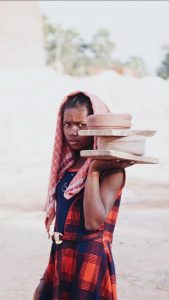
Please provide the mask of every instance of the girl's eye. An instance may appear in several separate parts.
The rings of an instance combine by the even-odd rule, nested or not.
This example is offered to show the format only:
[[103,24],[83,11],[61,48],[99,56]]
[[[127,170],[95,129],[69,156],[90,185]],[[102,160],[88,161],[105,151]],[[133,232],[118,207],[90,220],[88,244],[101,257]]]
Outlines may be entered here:
[[86,124],[84,124],[80,123],[79,125],[79,129],[80,128],[86,127]]
[[[71,126],[72,124],[68,122],[63,122],[63,126],[67,128]],[[75,126],[78,126],[79,128],[83,128],[86,127],[86,124],[80,123]]]
[[65,127],[68,127],[69,125],[69,123],[63,123],[64,128]]

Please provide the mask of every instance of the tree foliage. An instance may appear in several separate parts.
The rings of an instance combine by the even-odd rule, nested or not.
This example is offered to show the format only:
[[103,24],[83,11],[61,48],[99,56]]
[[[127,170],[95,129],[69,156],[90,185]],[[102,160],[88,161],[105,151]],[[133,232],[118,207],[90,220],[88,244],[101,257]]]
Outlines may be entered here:
[[113,69],[115,70],[119,68],[122,69],[121,74],[126,74],[130,68],[130,70],[132,75],[139,77],[145,75],[145,67],[144,63],[142,59],[137,57],[130,57],[128,61],[124,63],[122,63],[113,59],[113,52],[115,48],[115,43],[113,42],[109,32],[107,29],[103,28],[98,29],[92,37],[90,42],[86,42],[80,35],[79,32],[73,29],[64,29],[59,25],[52,24],[45,16],[44,18],[44,34],[45,38],[46,58],[47,63],[55,69],[57,73],[78,76],[88,75],[97,73],[102,70],[109,69]]
[[77,59],[79,62],[80,60],[83,47],[82,46],[84,43],[79,34],[77,31],[69,29],[70,30],[64,30],[61,26],[57,25],[53,25],[45,21],[45,44],[47,59],[47,64],[49,64],[50,65],[60,73],[64,73],[71,74],[75,68]]
[[111,39],[109,32],[105,29],[99,29],[94,35],[90,43],[86,43],[82,37],[80,36],[79,32],[73,29],[63,29],[60,25],[56,25],[52,24],[44,17],[44,29],[46,56],[47,64],[51,65],[54,68],[60,73],[64,73],[72,75],[85,75],[90,73],[92,68],[104,66],[106,68],[112,64],[112,51],[114,50],[115,46]]
[[93,38],[90,44],[89,43],[89,47],[93,54],[93,59],[94,64],[101,66],[109,67],[112,62],[112,53],[115,48],[115,44],[112,41],[109,33],[106,29],[100,28],[93,36]]
[[147,73],[145,64],[142,58],[135,56],[130,56],[126,63],[123,65],[134,73],[132,74],[135,75],[137,77],[141,77],[146,75]]
[[167,52],[164,59],[161,64],[162,65],[158,68],[157,72],[158,73],[156,74],[164,79],[168,79],[169,77],[169,52]]

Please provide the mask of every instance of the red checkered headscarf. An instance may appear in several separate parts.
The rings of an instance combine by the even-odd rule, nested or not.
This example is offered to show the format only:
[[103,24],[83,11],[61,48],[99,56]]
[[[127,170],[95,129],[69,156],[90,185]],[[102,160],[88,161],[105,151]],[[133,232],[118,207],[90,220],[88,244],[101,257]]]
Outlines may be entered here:
[[[52,222],[55,217],[56,212],[55,203],[56,205],[55,196],[55,189],[59,179],[63,176],[64,172],[73,165],[75,161],[74,158],[73,151],[64,141],[63,137],[62,120],[63,106],[68,99],[69,96],[74,96],[77,94],[82,93],[90,98],[91,103],[94,114],[101,114],[110,112],[107,106],[97,97],[86,92],[76,91],[66,96],[63,100],[60,107],[58,114],[57,124],[54,145],[52,163],[49,183],[48,194],[47,200],[45,206],[46,216],[48,217],[48,221],[46,223],[46,227],[48,231]],[[73,179],[70,183],[67,189],[64,194],[65,199],[69,199],[76,194],[80,192],[83,187],[84,187],[87,174],[91,159],[87,159],[83,165],[79,170]],[[96,143],[94,142],[93,148],[96,149]]]

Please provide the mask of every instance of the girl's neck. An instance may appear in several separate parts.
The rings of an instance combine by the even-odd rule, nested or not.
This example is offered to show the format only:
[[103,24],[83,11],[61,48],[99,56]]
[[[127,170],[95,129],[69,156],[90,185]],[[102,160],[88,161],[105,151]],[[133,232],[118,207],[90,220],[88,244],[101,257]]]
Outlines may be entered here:
[[74,168],[78,168],[83,167],[81,166],[85,163],[86,159],[87,158],[82,157],[78,156],[80,157],[75,158],[75,162],[72,167]]

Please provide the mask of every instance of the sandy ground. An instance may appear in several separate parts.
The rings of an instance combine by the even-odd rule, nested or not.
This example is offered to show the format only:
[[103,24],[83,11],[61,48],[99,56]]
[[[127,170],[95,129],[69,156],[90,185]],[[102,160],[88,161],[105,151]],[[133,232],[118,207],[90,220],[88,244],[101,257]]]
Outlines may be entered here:
[[[145,186],[146,193],[142,196],[142,192],[143,187],[133,183],[133,187],[132,194],[138,197],[136,192],[141,195],[137,202],[131,201],[127,202],[127,197],[129,197],[130,191],[124,193],[124,200],[121,206],[114,236],[113,254],[117,273],[118,300],[169,300],[169,237],[168,233],[169,223],[169,217],[168,186]],[[51,243],[47,238],[43,223],[43,213],[36,210],[26,210],[21,207],[12,205],[10,208],[8,203],[8,207],[1,206],[0,215],[0,225],[1,229],[0,236],[1,269],[0,276],[0,300],[10,300],[14,299],[19,300],[23,299],[28,300],[32,299],[32,293],[48,262]]]

